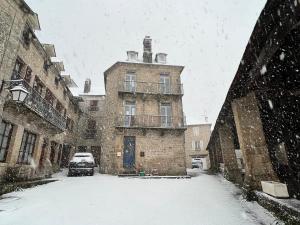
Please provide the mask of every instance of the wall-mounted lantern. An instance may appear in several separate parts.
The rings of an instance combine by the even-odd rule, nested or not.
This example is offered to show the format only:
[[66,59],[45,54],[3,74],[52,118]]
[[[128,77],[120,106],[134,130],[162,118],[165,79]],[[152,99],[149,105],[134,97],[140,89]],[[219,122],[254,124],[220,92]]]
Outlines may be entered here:
[[29,92],[27,90],[22,84],[20,84],[16,86],[11,89],[10,90],[11,94],[12,92],[13,101],[20,102],[24,102],[26,98],[27,97]]

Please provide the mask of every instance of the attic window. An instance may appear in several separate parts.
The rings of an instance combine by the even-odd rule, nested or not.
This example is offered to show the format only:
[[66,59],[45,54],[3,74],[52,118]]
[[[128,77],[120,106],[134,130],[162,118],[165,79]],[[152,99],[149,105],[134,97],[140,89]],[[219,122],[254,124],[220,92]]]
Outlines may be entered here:
[[137,61],[138,59],[138,52],[134,51],[127,51],[127,52],[128,61]]
[[58,86],[59,85],[59,81],[60,79],[57,75],[54,80],[55,85]]
[[26,25],[23,31],[22,36],[22,40],[25,47],[27,48],[29,47],[33,37],[33,34],[28,25]]
[[45,60],[44,62],[43,69],[47,72],[50,67],[52,64],[50,60]]

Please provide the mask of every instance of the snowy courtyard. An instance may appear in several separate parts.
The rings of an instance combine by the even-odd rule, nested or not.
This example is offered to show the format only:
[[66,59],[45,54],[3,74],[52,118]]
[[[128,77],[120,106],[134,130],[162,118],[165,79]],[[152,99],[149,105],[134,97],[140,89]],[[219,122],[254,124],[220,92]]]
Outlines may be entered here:
[[[240,191],[230,183],[219,176],[200,174],[190,179],[155,179],[121,178],[115,176],[96,174],[92,177],[66,177],[66,172],[54,175],[59,181],[4,195],[0,201],[0,225],[52,225],[56,224],[67,225],[169,225],[228,225],[277,224],[274,217],[256,203],[250,203],[243,200],[240,195]],[[196,174],[194,169],[192,174]]]

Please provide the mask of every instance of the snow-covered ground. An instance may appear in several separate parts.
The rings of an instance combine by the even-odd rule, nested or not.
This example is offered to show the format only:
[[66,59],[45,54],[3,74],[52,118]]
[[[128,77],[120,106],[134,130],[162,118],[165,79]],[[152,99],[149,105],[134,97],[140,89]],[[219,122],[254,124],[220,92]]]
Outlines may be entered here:
[[[255,203],[246,202],[240,197],[239,190],[221,177],[203,174],[189,179],[154,179],[120,178],[113,176],[96,174],[92,177],[66,177],[65,172],[55,175],[60,181],[4,195],[0,201],[0,225],[7,225],[122,225],[230,225],[277,224],[274,217],[260,206]],[[197,174],[194,169],[193,174]]]

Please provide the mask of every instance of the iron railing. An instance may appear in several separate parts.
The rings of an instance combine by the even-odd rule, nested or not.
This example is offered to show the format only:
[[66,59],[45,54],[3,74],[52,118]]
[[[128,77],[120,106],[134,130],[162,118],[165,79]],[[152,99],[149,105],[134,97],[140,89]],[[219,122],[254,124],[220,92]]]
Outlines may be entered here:
[[40,93],[35,90],[25,81],[21,78],[19,74],[14,73],[12,78],[14,79],[10,81],[10,86],[13,87],[21,84],[26,88],[29,93],[24,102],[22,103],[25,105],[30,109],[42,117],[50,123],[55,126],[61,130],[65,130],[66,128],[66,118],[60,113],[49,103],[40,95]]
[[99,107],[97,106],[90,106],[88,107],[89,111],[99,111]]
[[171,95],[183,95],[183,85],[181,84],[175,84],[157,83],[147,82],[127,81],[123,81],[119,83],[119,92],[136,93],[154,94]]
[[181,129],[186,128],[186,124],[185,117],[162,116],[160,115],[122,115],[124,116],[120,116],[116,117],[116,122],[115,120],[116,127],[133,128],[157,128],[176,129]]

